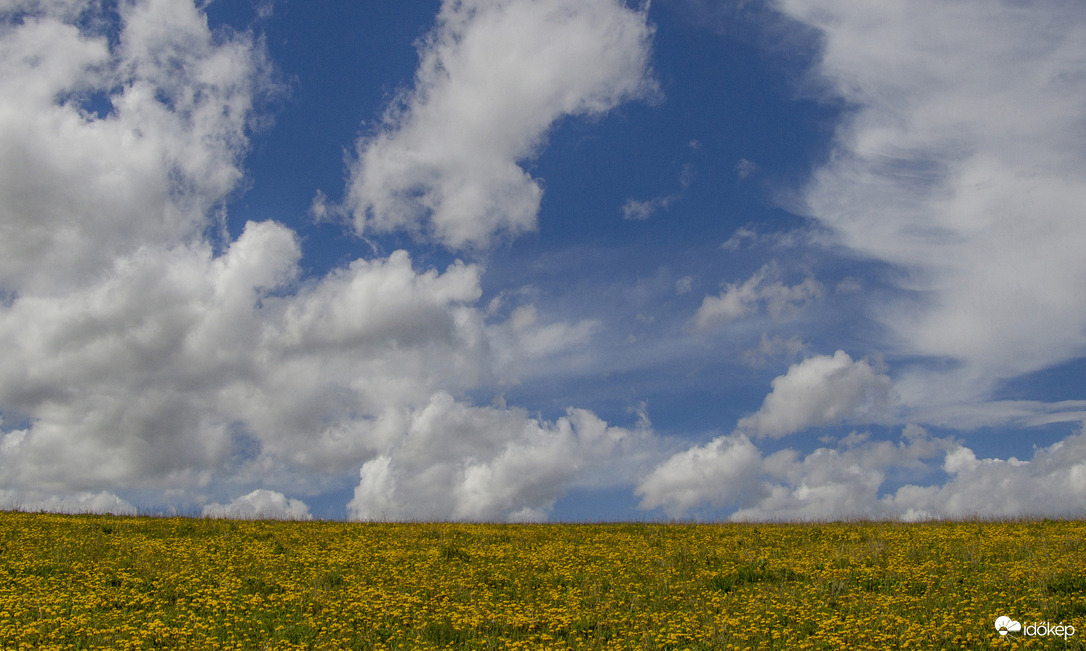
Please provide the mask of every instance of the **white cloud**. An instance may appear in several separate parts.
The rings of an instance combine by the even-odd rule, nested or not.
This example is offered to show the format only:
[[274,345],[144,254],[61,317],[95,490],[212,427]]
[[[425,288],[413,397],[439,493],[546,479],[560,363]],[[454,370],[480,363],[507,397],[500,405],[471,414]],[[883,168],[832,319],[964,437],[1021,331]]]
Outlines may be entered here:
[[[0,173],[1,285],[6,299],[0,307],[0,409],[9,424],[0,441],[0,488],[34,509],[131,511],[131,505],[105,490],[128,489],[198,504],[221,483],[263,487],[228,504],[208,504],[207,514],[306,516],[305,505],[273,489],[312,492],[392,455],[392,470],[459,463],[468,471],[460,499],[430,513],[436,517],[537,517],[583,466],[555,451],[597,463],[615,447],[595,440],[613,433],[584,411],[552,424],[540,424],[518,411],[475,408],[455,398],[486,381],[501,361],[488,338],[502,328],[523,358],[540,360],[588,340],[598,324],[545,321],[527,305],[490,336],[475,302],[481,294],[479,266],[456,262],[443,271],[415,269],[407,252],[358,261],[298,284],[300,251],[297,234],[280,224],[252,222],[219,253],[208,239],[216,206],[237,189],[253,97],[266,85],[263,53],[246,36],[212,35],[201,12],[185,0],[122,3],[121,34],[113,43],[68,23],[79,11],[49,17],[50,5],[0,34]],[[411,445],[422,434],[437,437],[443,426],[429,416],[437,409],[463,419],[476,418],[485,434],[482,449],[471,427],[457,433],[468,441],[437,462]],[[573,109],[600,110],[623,89],[573,89]],[[585,29],[597,27],[611,5],[602,3],[573,12]],[[634,21],[648,38],[641,14],[620,13],[619,40]],[[112,107],[106,116],[85,107],[105,98]],[[458,486],[431,484],[438,493]]]
[[[601,326],[592,319],[569,323],[546,318],[531,304],[519,306],[504,323],[491,323],[477,305],[482,268],[457,261],[443,270],[416,268],[405,250],[375,259],[358,259],[321,277],[300,280],[301,241],[291,229],[273,222],[249,222],[235,241],[210,242],[220,204],[238,188],[255,95],[268,89],[267,65],[260,46],[247,36],[210,33],[204,15],[188,0],[146,0],[121,4],[120,37],[110,41],[90,31],[80,14],[95,7],[34,3],[37,13],[0,33],[0,138],[0,357],[0,411],[8,427],[0,432],[0,501],[22,508],[134,512],[133,506],[110,491],[134,491],[156,506],[196,508],[228,486],[255,489],[229,503],[206,503],[205,515],[309,518],[305,503],[286,494],[314,495],[363,470],[351,513],[356,517],[541,519],[567,487],[629,483],[651,448],[651,432],[609,427],[588,411],[574,410],[551,424],[516,409],[472,406],[465,396],[482,385],[583,349]],[[597,113],[644,90],[649,29],[642,14],[605,0],[558,7],[531,2],[447,6],[425,51],[422,79],[438,79],[437,64],[450,65],[451,82],[415,88],[416,113],[403,128],[434,128],[428,117],[490,98],[501,105],[480,117],[510,122],[497,132],[497,162],[514,164],[534,147],[552,119],[567,113]],[[510,70],[487,69],[495,45],[511,48]],[[493,82],[515,82],[523,97],[488,87]],[[530,69],[552,80],[516,76],[530,60]],[[494,191],[483,165],[478,188]],[[571,65],[587,57],[601,67]],[[390,130],[383,143],[401,143]]]
[[706,504],[719,508],[749,503],[756,498],[761,487],[758,481],[762,461],[760,452],[744,434],[734,434],[717,438],[705,445],[693,447],[672,457],[659,465],[637,485],[634,493],[641,497],[640,508],[649,509],[661,507],[670,517],[681,517],[694,507]]
[[[245,35],[212,36],[204,17],[191,3],[158,1],[120,4],[123,32],[112,52],[105,37],[91,34],[46,14],[7,27],[0,44],[0,195],[0,285],[11,291],[60,292],[72,284],[90,281],[107,272],[115,256],[133,254],[141,245],[165,245],[198,238],[206,223],[206,213],[235,188],[242,175],[238,165],[247,145],[245,131],[256,95],[269,90],[264,54]],[[95,98],[112,106],[109,115],[100,119],[87,108]]]
[[304,520],[312,520],[309,509],[303,501],[296,499],[289,499],[281,493],[262,489],[257,489],[226,504],[212,503],[204,506],[202,511],[203,517],[220,518],[247,519]]
[[838,282],[835,287],[835,291],[840,294],[854,294],[862,292],[865,286],[861,279],[853,277],[847,277]]
[[0,13],[11,13],[15,14],[24,13],[34,16],[38,16],[42,14],[61,17],[67,20],[73,20],[93,9],[93,3],[86,0],[0,0]]
[[589,345],[603,327],[600,322],[592,319],[584,319],[576,323],[570,323],[563,321],[541,322],[538,310],[534,304],[525,304],[514,309],[506,321],[487,327],[487,337],[496,365],[496,371],[502,380],[512,382],[554,369],[556,365],[571,365],[582,366],[588,363]]
[[1035,449],[1032,459],[1027,460],[989,458],[977,459],[972,449],[955,446],[946,453],[943,467],[953,477],[943,486],[904,486],[885,500],[888,506],[908,519],[978,516],[996,517],[1033,516],[1081,517],[1086,510],[1086,434],[1081,432],[1046,448]]
[[[963,430],[974,430],[979,428],[1006,425],[1029,428],[1054,424],[1079,422],[1086,418],[1086,400],[1041,401],[1033,400],[974,400],[967,402],[949,402],[928,407],[914,406],[910,412],[926,422],[938,423],[943,426]],[[895,381],[893,389],[895,396],[908,389],[910,384],[918,379],[919,375],[906,375],[904,379]],[[929,375],[929,379],[946,385],[944,390],[949,393],[954,392],[953,381],[957,378],[953,376],[943,377]]]
[[905,428],[899,441],[869,441],[866,435],[851,434],[836,448],[820,448],[801,458],[794,450],[784,450],[765,458],[762,466],[764,486],[762,498],[730,515],[732,520],[828,520],[860,517],[873,518],[906,518],[907,511],[898,510],[880,499],[879,492],[890,472],[906,470],[926,474],[930,469],[928,462],[953,445],[949,441],[932,438],[921,428],[911,424]]
[[573,409],[553,424],[529,417],[523,410],[471,406],[455,401],[447,394],[439,393],[423,408],[411,413],[406,435],[386,452],[363,464],[359,484],[348,507],[351,518],[362,520],[404,520],[446,518],[461,520],[542,520],[565,490],[573,485],[618,486],[631,480],[629,465],[642,462],[650,444],[649,431],[610,427],[589,411]]
[[231,380],[252,370],[252,353],[260,333],[255,306],[261,295],[289,276],[298,253],[292,234],[282,226],[252,223],[224,255],[214,259],[206,245],[165,249],[142,248],[134,255],[116,260],[111,273],[94,286],[58,296],[21,295],[0,311],[0,341],[8,361],[0,372],[0,402],[6,411],[24,415],[30,422],[28,429],[8,434],[0,451],[0,480],[26,486],[87,489],[131,482],[174,482],[217,466],[229,451],[231,413],[217,404],[221,391]]
[[741,227],[734,232],[731,237],[721,245],[722,249],[730,251],[736,251],[746,242],[756,242],[760,237],[759,233],[750,228],[745,227]]
[[426,401],[436,388],[468,389],[488,372],[481,318],[468,304],[478,296],[478,271],[468,265],[454,264],[444,273],[415,271],[406,253],[398,252],[384,260],[360,261],[290,295],[271,296],[294,271],[298,252],[293,233],[280,225],[252,223],[224,255],[214,259],[206,248],[153,251],[118,265],[118,271],[99,287],[57,298],[21,297],[0,314],[0,340],[19,343],[0,372],[0,402],[31,420],[30,430],[1,450],[0,479],[17,484],[89,487],[123,484],[165,488],[200,484],[222,474],[241,475],[256,483],[266,465],[328,475],[348,472],[374,454],[388,438],[401,435],[394,412]]
[[661,210],[667,210],[675,203],[681,199],[694,180],[694,170],[693,165],[688,163],[683,166],[679,179],[680,188],[678,192],[668,195],[655,197],[647,200],[628,199],[622,207],[623,220],[631,221],[645,221]]
[[0,490],[0,509],[11,510],[20,510],[26,512],[47,512],[69,514],[94,513],[120,515],[136,515],[139,511],[129,502],[108,491],[67,493],[45,493],[32,489],[28,490]]
[[[866,434],[851,434],[835,447],[819,448],[804,456],[789,448],[764,457],[743,434],[734,433],[678,454],[658,466],[635,489],[642,499],[640,509],[661,508],[674,518],[702,506],[733,509],[728,517],[735,521],[852,519],[856,517],[911,520],[935,518],[1031,516],[1080,517],[1086,512],[1086,434],[1077,433],[1049,447],[1036,449],[1031,460],[977,459],[973,451],[954,439],[931,437],[922,427],[907,425],[898,441],[871,441]],[[942,484],[907,483],[889,494],[883,490],[889,478],[938,476],[940,468],[951,476]]]
[[746,316],[753,311],[760,296],[758,288],[763,279],[763,274],[759,273],[741,284],[729,284],[725,290],[718,296],[706,296],[696,313],[693,322],[696,330],[706,330],[723,325]]
[[740,420],[737,427],[741,430],[759,436],[778,438],[816,426],[849,421],[869,422],[878,421],[889,404],[891,380],[865,359],[856,361],[839,349],[833,356],[814,356],[792,365],[785,375],[779,376],[772,381],[772,389],[757,412]]
[[378,132],[358,142],[358,159],[352,166],[348,201],[358,232],[400,229],[429,233],[451,247],[485,246],[495,234],[534,230],[543,188],[519,164],[537,153],[550,126],[562,116],[600,114],[625,101],[653,91],[647,72],[652,31],[643,12],[631,10],[618,0],[560,0],[545,3],[528,0],[445,1],[434,29],[419,48],[421,61],[413,89],[391,108]]
[[[593,319],[564,321],[524,303],[502,323],[480,307],[482,268],[457,261],[443,270],[417,269],[406,252],[350,262],[325,276],[300,280],[300,238],[283,224],[251,222],[234,242],[219,232],[216,213],[240,186],[256,96],[272,90],[263,48],[248,35],[209,31],[205,17],[190,0],[136,0],[120,4],[119,38],[104,38],[95,1],[0,2],[0,18],[29,11],[0,30],[0,298],[0,503],[30,509],[132,513],[136,508],[119,495],[172,495],[199,505],[231,486],[253,491],[227,504],[207,504],[207,514],[309,516],[303,497],[358,475],[352,517],[541,520],[570,486],[623,486],[639,477],[642,505],[679,515],[704,504],[739,510],[734,517],[831,517],[844,511],[881,517],[1074,512],[1083,497],[1082,434],[1035,453],[1031,461],[978,459],[971,448],[913,431],[900,443],[870,443],[858,437],[804,456],[788,451],[764,457],[750,439],[779,437],[823,424],[879,421],[898,394],[929,422],[1038,424],[1082,417],[1084,403],[979,402],[992,381],[1080,355],[1084,347],[1083,266],[1073,246],[1086,238],[1075,212],[1086,192],[1081,141],[1083,36],[1052,12],[1081,10],[1053,3],[1028,13],[1000,6],[974,20],[980,4],[928,5],[921,14],[819,2],[817,16],[796,4],[784,8],[826,31],[825,82],[858,107],[839,134],[837,154],[815,177],[806,194],[811,211],[853,249],[904,268],[916,302],[884,304],[878,315],[905,344],[898,352],[949,357],[962,363],[957,374],[905,369],[894,386],[878,366],[843,353],[804,360],[776,379],[763,405],[730,435],[681,453],[644,475],[656,443],[646,423],[634,429],[610,426],[588,411],[573,409],[553,423],[515,408],[474,406],[467,398],[496,381],[592,359],[591,343],[604,327]],[[561,116],[597,114],[649,91],[647,17],[615,0],[450,2],[423,46],[416,84],[373,135],[359,143],[348,202],[360,230],[424,232],[450,246],[485,246],[493,236],[533,228],[542,186],[522,168]],[[756,313],[783,320],[825,293],[813,277],[789,286],[769,267],[705,300],[690,324],[703,331]],[[951,480],[878,496],[888,474],[903,469],[924,473],[940,464]],[[795,351],[802,341],[765,338],[759,352]],[[920,47],[884,48],[903,29]],[[316,194],[313,215],[342,211]],[[766,238],[740,230],[727,246]],[[679,293],[693,287],[689,276],[673,285]]]
[[[808,457],[804,465],[796,465],[794,450],[785,450],[765,459],[748,436],[779,438],[815,426],[855,419],[866,423],[877,417],[889,398],[890,379],[876,370],[867,360],[855,361],[841,350],[833,356],[814,356],[791,366],[787,373],[772,380],[773,389],[757,412],[740,420],[735,432],[677,454],[658,466],[638,484],[635,493],[642,497],[640,508],[661,508],[675,518],[700,505],[741,507],[741,518],[773,504],[772,512],[787,510],[783,504],[794,497],[791,490],[773,484],[767,477],[787,477],[803,494],[817,500],[822,517],[830,517],[829,508],[855,509],[862,495],[874,495],[884,479],[879,467],[863,471],[851,459],[855,451],[844,457],[831,450],[821,450]],[[905,459],[887,443],[871,452],[884,462]],[[844,474],[840,481],[819,477],[833,467],[831,474]],[[908,438],[919,439],[910,428]]]
[[[0,40],[0,287],[7,298],[0,310],[0,409],[28,425],[5,434],[0,456],[0,483],[15,490],[34,488],[63,495],[126,484],[198,482],[230,450],[229,414],[208,407],[220,385],[239,370],[237,352],[258,335],[251,318],[255,301],[269,288],[290,279],[298,252],[291,232],[272,224],[253,225],[217,259],[201,234],[210,226],[209,212],[237,187],[254,97],[268,89],[263,51],[244,35],[213,35],[191,1],[122,3],[118,8],[121,30],[113,44],[90,28],[98,16],[95,2],[59,7],[38,2],[31,8],[39,14],[7,24]],[[107,116],[89,109],[96,102],[110,106]]]
[[667,209],[678,199],[679,195],[670,195],[659,197],[644,201],[632,199],[627,200],[622,209],[623,219],[630,221],[645,221],[652,217],[656,212]]
[[692,319],[691,326],[698,331],[708,331],[755,313],[763,305],[772,319],[779,320],[786,318],[805,307],[810,301],[820,298],[824,293],[822,285],[810,276],[796,285],[786,285],[776,278],[777,273],[772,265],[766,265],[750,278],[742,283],[729,283],[719,296],[706,296]]
[[794,357],[807,348],[807,344],[797,337],[788,338],[778,337],[773,337],[763,332],[760,338],[758,349],[748,350],[744,355],[744,359],[750,366],[762,366],[768,358],[784,355]]
[[[820,449],[799,461],[794,454],[782,453],[766,459],[765,466],[771,466],[769,496],[758,503],[733,514],[731,519],[828,519],[859,516],[913,520],[935,518],[1031,516],[1082,517],[1086,492],[1086,437],[1080,432],[1046,448],[1036,449],[1031,460],[1003,459],[977,459],[973,451],[950,439],[931,438],[919,427],[909,426],[899,443],[863,443],[842,450]],[[887,495],[878,496],[888,471],[914,467],[928,473],[936,468],[929,461],[943,457],[942,468],[952,476],[942,485],[908,484]]]
[[909,300],[884,302],[876,312],[903,354],[939,357],[959,361],[959,370],[922,372],[902,392],[903,398],[916,407],[978,399],[1002,380],[1086,354],[1086,261],[1080,250],[1086,231],[1080,208],[1086,200],[1086,122],[1086,77],[1081,72],[1086,61],[1086,7],[1076,2],[896,1],[869,5],[841,0],[779,0],[783,12],[821,31],[823,48],[814,83],[852,106],[837,134],[833,157],[816,171],[805,195],[809,213],[831,228],[837,241],[863,254],[900,267],[901,288],[914,292]]
[[282,328],[273,337],[276,346],[293,351],[307,347],[354,348],[380,342],[406,347],[432,340],[452,340],[455,336],[457,315],[446,310],[448,305],[473,303],[480,295],[478,267],[457,262],[440,275],[435,269],[416,274],[407,251],[395,252],[385,260],[356,260],[347,267],[332,273],[311,289],[305,289],[293,300],[283,302]]

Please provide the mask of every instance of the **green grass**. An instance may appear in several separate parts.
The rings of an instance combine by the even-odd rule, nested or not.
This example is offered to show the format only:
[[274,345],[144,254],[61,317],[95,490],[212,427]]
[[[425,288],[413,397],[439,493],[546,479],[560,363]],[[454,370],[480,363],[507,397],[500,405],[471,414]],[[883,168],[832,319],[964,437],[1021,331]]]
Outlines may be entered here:
[[[518,525],[417,523],[268,522],[0,513],[0,649],[539,649],[660,649],[1017,648],[1082,649],[1086,628],[1086,523],[1074,521],[770,524],[658,524],[640,523]],[[999,636],[993,622],[1002,614],[1023,622],[1073,625],[1074,637]]]

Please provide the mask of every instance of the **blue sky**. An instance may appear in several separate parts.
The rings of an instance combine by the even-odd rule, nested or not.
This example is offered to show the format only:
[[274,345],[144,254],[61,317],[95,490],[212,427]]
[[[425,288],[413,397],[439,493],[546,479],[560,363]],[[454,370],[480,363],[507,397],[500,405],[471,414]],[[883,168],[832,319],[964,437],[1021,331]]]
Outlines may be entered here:
[[1086,302],[1084,142],[1086,12],[1075,2],[892,2],[869,8],[845,1],[551,0],[376,2],[11,0],[0,4],[0,347],[0,503],[30,509],[306,518],[528,520],[923,518],[974,515],[1081,515],[1086,496]]

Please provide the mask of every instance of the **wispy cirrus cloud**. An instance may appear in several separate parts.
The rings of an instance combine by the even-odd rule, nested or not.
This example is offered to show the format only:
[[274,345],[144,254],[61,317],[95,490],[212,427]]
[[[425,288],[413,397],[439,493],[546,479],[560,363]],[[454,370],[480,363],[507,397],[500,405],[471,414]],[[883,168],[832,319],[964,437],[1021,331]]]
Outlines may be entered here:
[[[580,188],[556,199],[554,228],[509,251],[492,245],[535,228],[542,207],[544,147],[565,118],[605,116],[628,100],[656,97],[649,9],[618,0],[443,2],[436,23],[417,44],[418,72],[372,129],[354,143],[343,202],[316,191],[309,213],[324,222],[350,214],[361,252],[325,269],[305,257],[318,239],[281,213],[227,219],[226,208],[248,188],[250,137],[265,122],[257,106],[279,90],[264,40],[242,29],[214,28],[194,0],[9,0],[0,3],[0,491],[0,505],[34,509],[130,513],[149,506],[233,517],[309,517],[313,499],[354,489],[346,515],[363,519],[545,520],[569,489],[635,486],[644,509],[742,519],[1081,513],[1082,435],[998,458],[968,431],[979,426],[1030,427],[1082,420],[1086,407],[1071,391],[1007,396],[1000,383],[1081,358],[1086,350],[1086,270],[1075,247],[1086,235],[1076,211],[1083,197],[1084,15],[1072,2],[859,5],[834,1],[760,3],[675,2],[719,35],[754,26],[821,46],[804,90],[844,106],[828,153],[790,205],[812,219],[805,227],[762,205],[748,179],[775,177],[779,160],[770,149],[721,148],[721,132],[655,129],[675,152],[690,144],[709,183],[692,186],[687,165],[676,192],[643,195],[603,173],[590,179],[598,218],[616,231],[575,241],[593,218]],[[661,404],[674,440],[659,439],[644,405]],[[286,5],[253,4],[254,25],[273,26]],[[683,229],[653,218],[682,198]],[[637,424],[622,427],[579,405],[614,414],[637,413]],[[728,213],[718,220],[720,192],[751,216]],[[926,426],[959,428],[954,435],[930,435]],[[592,147],[578,130],[574,157]],[[539,390],[572,394],[572,407]],[[902,428],[900,440],[879,441],[889,428]],[[625,113],[632,122],[666,109]],[[826,434],[857,427],[838,442]],[[760,403],[750,382],[766,384]]]
[[804,194],[809,214],[831,230],[833,242],[902,270],[896,281],[911,297],[881,301],[872,313],[891,332],[895,352],[959,361],[956,372],[917,369],[903,376],[899,384],[905,402],[918,406],[981,399],[1002,380],[1083,356],[1086,349],[1086,264],[1077,244],[1086,238],[1086,226],[1078,209],[1086,195],[1083,112],[1086,108],[1086,80],[1080,72],[1086,57],[1086,12],[1079,3],[893,2],[868,7],[834,0],[807,2],[782,0],[775,5],[789,16],[818,30],[822,38],[821,58],[812,72],[812,84],[827,96],[842,99],[853,107],[837,131],[832,158],[815,172]]
[[[1079,72],[1086,57],[1085,11],[1076,3],[893,2],[870,6],[834,0],[809,2],[781,0],[773,4],[785,15],[817,31],[821,38],[820,58],[811,71],[809,91],[850,106],[837,130],[830,158],[815,169],[803,195],[806,212],[828,230],[811,237],[895,270],[888,278],[900,292],[877,294],[868,301],[869,312],[887,332],[880,345],[886,353],[915,360],[892,375],[843,353],[808,358],[777,377],[760,410],[740,420],[736,431],[678,455],[657,467],[637,489],[644,507],[660,507],[674,515],[726,501],[734,519],[872,517],[923,518],[1021,514],[1081,515],[1082,433],[1034,451],[1032,459],[981,459],[960,440],[930,437],[922,428],[910,424],[897,444],[852,437],[842,448],[821,448],[805,456],[789,448],[763,458],[751,446],[747,435],[783,436],[847,419],[858,425],[890,418],[955,427],[1040,424],[1081,420],[1082,401],[1009,401],[992,399],[1001,381],[1080,358],[1086,349],[1086,267],[1075,246],[1086,237],[1077,206],[1086,198],[1083,109],[1086,105],[1086,78]],[[754,277],[706,299],[693,323],[703,326],[747,317],[762,295]],[[947,473],[946,481],[909,484],[883,495],[887,474],[910,468],[921,474]],[[838,290],[861,296],[865,285],[853,277]],[[728,244],[734,250],[753,234],[741,230]],[[735,450],[751,452],[738,460]]]

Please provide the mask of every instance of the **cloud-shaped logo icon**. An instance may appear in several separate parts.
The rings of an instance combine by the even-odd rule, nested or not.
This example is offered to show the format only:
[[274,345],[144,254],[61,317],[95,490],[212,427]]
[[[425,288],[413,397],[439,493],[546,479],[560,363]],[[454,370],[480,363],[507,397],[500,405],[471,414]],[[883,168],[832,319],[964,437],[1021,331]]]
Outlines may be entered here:
[[1013,620],[1009,617],[1005,616],[999,616],[995,622],[995,627],[1001,636],[1005,635],[1009,632],[1019,632],[1022,628],[1020,622]]

